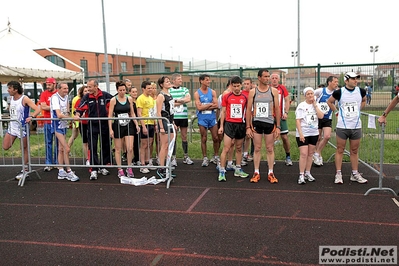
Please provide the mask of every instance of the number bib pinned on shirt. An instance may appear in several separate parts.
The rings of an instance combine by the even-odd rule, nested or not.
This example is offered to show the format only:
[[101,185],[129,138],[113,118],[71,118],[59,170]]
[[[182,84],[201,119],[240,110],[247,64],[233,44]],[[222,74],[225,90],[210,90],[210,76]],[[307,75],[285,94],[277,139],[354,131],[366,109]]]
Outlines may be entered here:
[[[129,124],[130,120],[120,119],[118,120],[120,125],[123,126],[125,126]],[[127,113],[120,113],[122,114],[118,114],[118,118],[129,118],[129,114]]]
[[255,117],[260,118],[265,118],[269,117],[269,103],[256,102],[256,108]]
[[348,103],[344,103],[342,107],[344,117],[357,117],[359,114],[358,106],[356,102],[346,102]]
[[230,118],[242,118],[243,114],[242,105],[240,104],[231,104],[230,107]]

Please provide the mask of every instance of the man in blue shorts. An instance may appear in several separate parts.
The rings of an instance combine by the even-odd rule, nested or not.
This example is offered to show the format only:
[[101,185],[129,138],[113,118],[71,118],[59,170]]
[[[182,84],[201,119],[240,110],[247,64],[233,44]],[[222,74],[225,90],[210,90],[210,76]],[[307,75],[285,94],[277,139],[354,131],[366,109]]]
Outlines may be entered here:
[[207,133],[208,129],[211,133],[213,142],[214,155],[211,161],[212,162],[217,165],[219,160],[218,153],[219,148],[218,131],[216,115],[216,110],[218,107],[216,92],[209,87],[210,83],[210,76],[206,74],[200,74],[199,80],[201,87],[194,93],[194,97],[195,103],[197,110],[198,124],[201,136],[201,148],[203,155],[203,159],[202,166],[205,167],[209,165],[209,160],[207,156]]

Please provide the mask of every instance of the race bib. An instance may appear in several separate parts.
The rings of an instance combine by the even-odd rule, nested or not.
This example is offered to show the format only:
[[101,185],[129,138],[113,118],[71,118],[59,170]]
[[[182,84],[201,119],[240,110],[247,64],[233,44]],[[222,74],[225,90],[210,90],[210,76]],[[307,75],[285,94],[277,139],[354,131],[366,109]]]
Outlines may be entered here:
[[[128,120],[122,119],[120,119],[118,120],[120,125],[123,126],[125,126],[129,124],[130,120],[126,119]],[[117,117],[120,118],[129,118],[129,114],[127,113],[121,113],[120,115],[119,113]]]
[[358,106],[356,102],[347,102],[342,105],[342,109],[344,117],[357,117],[359,115],[359,111]]
[[182,113],[184,110],[184,106],[182,105],[178,105],[180,106],[175,106],[174,108],[174,112],[177,113]]
[[311,128],[318,128],[318,120],[317,116],[315,112],[308,112],[306,115],[306,121],[307,125]]
[[325,114],[327,114],[330,110],[330,109],[327,103],[325,102],[320,102],[319,105],[320,110]]
[[156,113],[155,106],[154,108],[150,108],[148,113],[150,118],[156,117]]
[[269,103],[265,103],[257,102],[256,105],[255,113],[255,117],[261,118],[265,118],[269,117]]
[[[212,110],[204,110],[200,112],[203,114],[212,114]],[[202,105],[205,105],[209,103],[207,103],[202,103]]]
[[[173,115],[175,110],[174,104],[174,100],[173,99],[169,101],[170,109],[170,115]],[[182,105],[181,105],[182,107],[184,106]]]
[[243,114],[242,105],[240,104],[231,104],[230,107],[230,118],[242,118]]
[[16,106],[15,105],[11,105],[10,108],[9,112],[10,118],[11,119],[16,120],[18,118],[16,110]]

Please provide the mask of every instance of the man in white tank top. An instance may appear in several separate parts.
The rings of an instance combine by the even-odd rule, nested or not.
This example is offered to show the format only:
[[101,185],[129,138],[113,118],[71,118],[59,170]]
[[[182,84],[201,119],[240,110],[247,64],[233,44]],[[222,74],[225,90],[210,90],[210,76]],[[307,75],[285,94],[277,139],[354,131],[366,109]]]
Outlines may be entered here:
[[[338,120],[336,128],[336,135],[337,147],[335,157],[336,174],[334,183],[339,184],[343,184],[341,169],[342,169],[342,161],[347,139],[349,139],[350,149],[350,159],[352,168],[353,169],[349,180],[363,184],[368,182],[358,171],[358,151],[362,134],[360,116],[360,110],[363,109],[366,104],[366,90],[357,87],[357,80],[360,76],[353,72],[349,72],[344,75],[345,86],[340,89],[334,91],[330,98],[328,99],[327,103],[330,109],[334,112],[338,111]],[[338,110],[335,104],[336,100],[338,103]]]
[[[40,112],[39,107],[35,105],[33,101],[23,94],[23,89],[20,83],[16,81],[10,81],[7,85],[9,94],[11,98],[9,107],[11,120],[9,124],[9,128],[3,140],[3,149],[7,150],[11,148],[16,138],[22,139],[24,152],[24,162],[25,168],[14,178],[18,180],[27,175],[28,167],[28,160],[27,139],[26,124],[29,124],[32,118],[37,116]],[[31,108],[35,111],[30,115],[30,108]]]

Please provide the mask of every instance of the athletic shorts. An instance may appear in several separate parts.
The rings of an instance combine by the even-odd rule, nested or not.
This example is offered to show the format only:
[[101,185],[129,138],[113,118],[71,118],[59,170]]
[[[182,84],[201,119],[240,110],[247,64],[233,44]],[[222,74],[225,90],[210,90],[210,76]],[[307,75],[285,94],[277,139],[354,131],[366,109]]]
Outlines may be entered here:
[[342,139],[346,140],[348,139],[353,140],[357,140],[361,138],[362,136],[362,132],[361,128],[357,129],[348,129],[336,128],[336,136]]
[[118,121],[116,119],[112,126],[112,128],[114,132],[114,138],[120,139],[125,137],[126,136],[134,136],[135,132],[134,128],[133,127],[134,123],[132,119],[127,126],[121,126]]
[[[163,128],[165,131],[166,132],[167,132],[168,126],[168,122],[166,120],[162,119],[162,122]],[[169,132],[172,133],[173,133],[173,121],[172,123],[172,127],[169,128]],[[158,127],[158,131],[160,134],[160,124],[161,123],[157,122]]]
[[325,127],[330,127],[331,129],[332,125],[332,119],[324,118],[323,119],[319,119],[318,122],[318,129],[321,129]]
[[217,123],[216,119],[212,118],[214,119],[206,119],[198,120],[198,125],[201,126],[205,127],[205,128],[209,129],[215,126]]
[[140,126],[140,138],[142,139],[153,138],[154,136],[155,131],[154,126],[155,125],[146,125],[148,131],[148,135],[143,134],[142,126]]
[[88,143],[88,124],[85,124],[81,123],[79,127],[79,130],[82,137],[82,142],[84,143]]
[[314,145],[314,147],[317,143],[319,136],[317,135],[315,136],[309,136],[305,137],[305,141],[304,142],[300,141],[300,138],[298,137],[296,137],[296,140],[298,147],[310,145]]
[[234,139],[244,139],[246,135],[246,124],[242,123],[233,123],[226,121],[225,120],[224,127],[224,134],[228,136],[229,138]]
[[253,128],[257,134],[265,134],[267,135],[272,133],[276,125],[268,123],[259,121],[253,121],[252,126],[253,124]]
[[174,122],[177,127],[186,128],[188,127],[188,119],[175,119]]
[[285,120],[281,119],[280,122],[281,132],[280,130],[280,135],[287,134],[288,134],[289,130],[288,132],[288,125],[287,120]]

